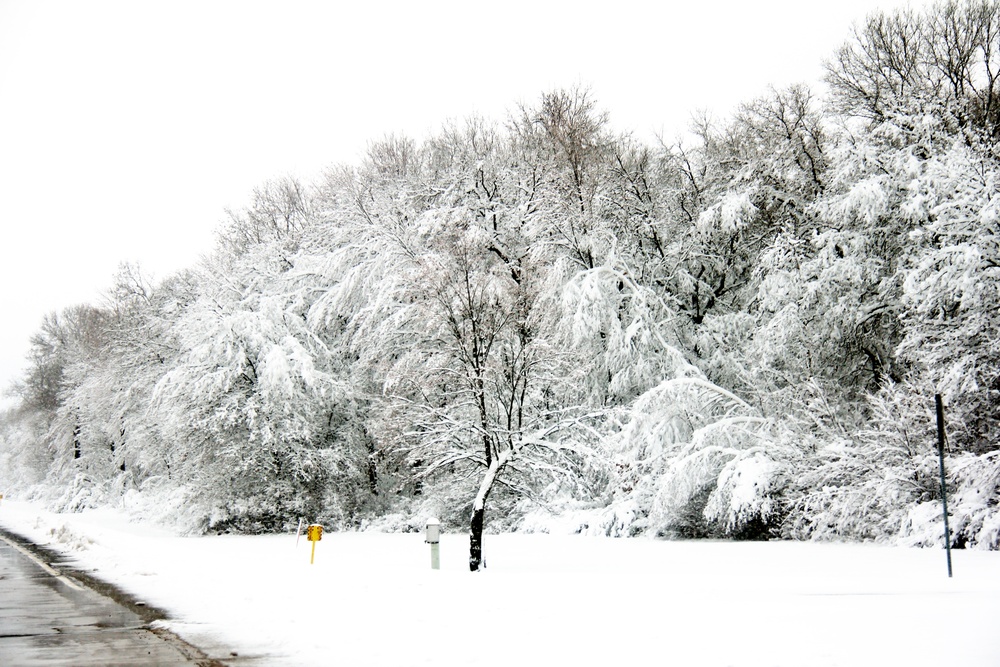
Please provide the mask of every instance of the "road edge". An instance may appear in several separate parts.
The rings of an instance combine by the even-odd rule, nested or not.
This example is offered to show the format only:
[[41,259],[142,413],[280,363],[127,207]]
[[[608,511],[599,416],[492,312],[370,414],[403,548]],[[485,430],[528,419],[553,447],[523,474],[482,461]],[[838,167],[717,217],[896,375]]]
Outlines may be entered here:
[[34,561],[47,572],[72,587],[78,584],[106,597],[139,616],[143,623],[142,628],[172,644],[189,660],[200,667],[226,667],[229,663],[209,656],[201,649],[182,638],[175,633],[162,627],[153,627],[154,622],[171,620],[170,615],[161,608],[147,604],[118,586],[92,574],[65,563],[66,555],[56,550],[36,543],[18,533],[0,525],[0,538]]

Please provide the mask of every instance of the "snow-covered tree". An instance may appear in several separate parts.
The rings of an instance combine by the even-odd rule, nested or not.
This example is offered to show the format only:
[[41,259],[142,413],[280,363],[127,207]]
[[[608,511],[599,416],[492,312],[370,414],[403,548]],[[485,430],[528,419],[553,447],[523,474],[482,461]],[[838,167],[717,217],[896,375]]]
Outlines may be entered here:
[[925,161],[911,183],[906,204],[909,214],[921,224],[910,235],[914,247],[903,273],[903,320],[907,331],[899,350],[917,368],[916,373],[927,376],[944,396],[962,427],[953,437],[954,444],[979,454],[996,449],[1000,426],[1000,282],[1000,172],[994,159],[981,157],[959,142],[947,154]]
[[214,529],[260,530],[281,527],[304,515],[314,519],[336,505],[330,498],[338,493],[337,475],[353,473],[338,434],[347,391],[338,374],[338,358],[308,326],[306,320],[311,286],[296,280],[283,254],[267,243],[256,246],[226,270],[208,265],[200,278],[201,294],[174,325],[182,353],[175,366],[157,383],[155,403],[164,436],[174,444],[169,455],[170,466],[190,479],[192,488],[207,512],[208,525]]
[[422,152],[419,170],[404,179],[375,170],[362,175],[354,212],[345,212],[340,224],[348,227],[350,240],[331,255],[332,273],[339,283],[319,300],[310,315],[314,320],[343,321],[360,364],[370,366],[382,381],[384,400],[379,423],[391,429],[381,436],[406,456],[420,478],[475,474],[479,480],[472,492],[470,566],[474,571],[483,565],[482,542],[487,503],[497,484],[526,493],[539,470],[566,474],[565,438],[575,412],[557,400],[565,385],[560,372],[565,356],[552,347],[552,281],[558,284],[564,271],[558,244],[550,245],[552,229],[545,226],[537,165],[523,163],[518,148],[498,138],[494,130],[474,121],[460,131],[454,128],[429,142]]

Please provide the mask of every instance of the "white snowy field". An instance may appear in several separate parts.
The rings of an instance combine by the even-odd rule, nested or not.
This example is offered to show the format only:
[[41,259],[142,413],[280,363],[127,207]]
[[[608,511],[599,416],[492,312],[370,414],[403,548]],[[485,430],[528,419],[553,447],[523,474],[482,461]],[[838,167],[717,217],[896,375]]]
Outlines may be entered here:
[[293,535],[179,537],[161,528],[129,523],[121,514],[102,510],[69,515],[47,513],[30,504],[0,500],[0,525],[64,553],[77,564],[173,615],[165,625],[218,658],[259,656],[258,665],[434,666],[450,667],[530,665],[889,666],[952,665],[994,667],[1000,664],[1000,639],[996,615],[1000,607],[1000,552],[953,551],[954,578],[948,579],[944,551],[841,544],[685,542],[544,535],[486,535],[486,572],[467,571],[467,536],[456,533],[442,536],[440,571],[430,570],[430,552],[421,534],[326,533],[317,546],[315,564],[309,565],[310,543]]

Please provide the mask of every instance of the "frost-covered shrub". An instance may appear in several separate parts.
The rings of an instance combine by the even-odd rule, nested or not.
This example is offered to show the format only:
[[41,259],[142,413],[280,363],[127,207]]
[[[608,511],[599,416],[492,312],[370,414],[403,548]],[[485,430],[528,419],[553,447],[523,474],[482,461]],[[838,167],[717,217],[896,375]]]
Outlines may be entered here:
[[690,537],[728,537],[757,539],[774,532],[780,523],[781,495],[785,486],[787,452],[768,433],[765,421],[758,418],[731,418],[721,420],[696,431],[692,438],[657,481],[649,522],[658,533]]
[[724,535],[751,539],[765,536],[776,531],[781,522],[782,508],[781,494],[786,484],[786,464],[776,462],[762,450],[757,449],[743,456],[736,457],[725,465],[719,477],[715,488],[707,499],[704,514],[706,520],[720,526]]
[[626,497],[609,504],[592,501],[569,500],[540,507],[536,505],[524,511],[517,525],[518,532],[564,534],[580,534],[594,536],[619,537],[628,537],[642,534],[646,526],[645,519],[649,510],[633,497]]
[[816,451],[804,460],[802,471],[795,478],[785,530],[788,536],[799,539],[840,539],[885,540],[897,535],[912,505],[938,497],[937,458],[934,447],[933,394],[927,394],[928,388],[909,385],[889,385],[868,401],[871,428],[865,429],[846,428],[843,424],[814,418],[815,428],[802,434],[804,446]]
[[62,493],[51,499],[50,505],[55,511],[74,512],[79,512],[83,510],[99,507],[107,504],[112,494],[109,494],[108,484],[94,479],[85,473],[80,473],[73,476],[61,489]]
[[883,540],[891,538],[899,531],[912,504],[933,496],[936,460],[930,453],[917,457],[908,457],[900,450],[891,446],[878,448],[859,446],[854,442],[842,440],[827,445],[818,452],[819,463],[796,479],[800,491],[796,494],[785,523],[786,535],[798,539],[834,539]]
[[[424,530],[426,520],[433,517],[439,520],[444,530],[457,531],[467,530],[471,513],[470,497],[474,495],[475,484],[472,478],[456,478],[440,473],[428,477],[416,477],[396,488],[386,506],[388,510],[379,515],[371,513],[359,517],[357,527],[363,530],[386,532],[418,532]],[[491,519],[505,516],[505,504],[501,503]]]
[[686,537],[764,537],[775,531],[781,522],[785,481],[796,452],[774,436],[772,422],[754,414],[756,410],[738,397],[692,372],[692,376],[670,379],[642,395],[629,410],[626,423],[614,442],[618,464],[614,499],[604,511],[594,513],[587,529],[614,535],[645,533]]
[[[946,459],[948,494],[949,524],[953,548],[1000,549],[1000,451],[980,456],[966,454]],[[910,509],[900,530],[898,543],[908,546],[944,546],[943,506],[940,499],[918,503]]]
[[432,517],[436,518],[435,514],[423,514],[412,511],[396,511],[365,519],[361,522],[359,528],[364,531],[392,533],[416,533],[424,530],[427,519]]
[[953,515],[955,540],[958,545],[993,550],[1000,549],[1000,452],[995,451],[978,457],[968,455],[956,458],[950,465],[954,495],[949,498],[949,509]]
[[325,475],[306,484],[302,480],[274,479],[259,479],[255,486],[241,485],[229,492],[211,492],[203,488],[195,489],[191,501],[202,510],[204,530],[210,532],[256,534],[287,531],[295,527],[300,519],[342,529],[356,527],[364,514],[347,511],[358,504],[350,498],[357,492],[350,480]]

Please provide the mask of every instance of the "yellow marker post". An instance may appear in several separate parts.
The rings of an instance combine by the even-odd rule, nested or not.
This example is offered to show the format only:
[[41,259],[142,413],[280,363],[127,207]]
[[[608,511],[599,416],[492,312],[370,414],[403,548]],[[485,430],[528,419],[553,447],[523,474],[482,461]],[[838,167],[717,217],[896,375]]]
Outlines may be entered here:
[[322,539],[323,527],[318,524],[312,524],[307,527],[307,538],[312,544],[310,564],[314,564],[315,550],[316,543]]

